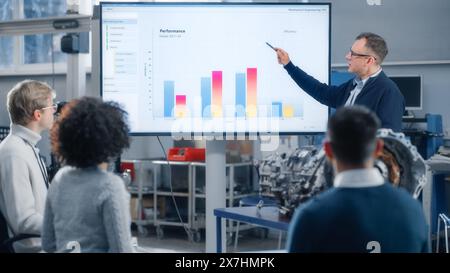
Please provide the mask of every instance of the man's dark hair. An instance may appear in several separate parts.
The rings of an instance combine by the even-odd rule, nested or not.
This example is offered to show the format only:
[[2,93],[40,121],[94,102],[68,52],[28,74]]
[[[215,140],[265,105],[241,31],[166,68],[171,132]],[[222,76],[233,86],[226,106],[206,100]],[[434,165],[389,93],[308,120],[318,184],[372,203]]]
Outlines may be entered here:
[[333,152],[337,160],[347,164],[356,165],[360,165],[370,158],[376,146],[376,133],[380,126],[380,122],[376,115],[367,108],[362,106],[351,106],[338,109],[334,115],[329,119],[328,126],[328,135]]
[[382,37],[376,34],[368,32],[366,32],[359,34],[356,38],[356,40],[365,39],[366,39],[366,44],[364,45],[376,55],[376,60],[378,64],[381,64],[388,53],[388,50],[386,42]]
[[53,126],[51,130],[52,149],[60,161],[68,165],[80,168],[84,168],[98,165],[120,155],[123,149],[129,147],[129,138],[128,136],[129,128],[127,124],[127,113],[119,107],[118,103],[110,102],[103,102],[98,98],[84,97],[83,98],[71,101],[63,108],[60,116]]

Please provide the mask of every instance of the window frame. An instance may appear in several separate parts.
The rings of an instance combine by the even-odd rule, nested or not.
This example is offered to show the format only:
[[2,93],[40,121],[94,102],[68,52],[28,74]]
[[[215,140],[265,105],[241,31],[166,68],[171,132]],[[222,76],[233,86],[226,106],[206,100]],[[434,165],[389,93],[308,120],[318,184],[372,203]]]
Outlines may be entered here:
[[[12,37],[13,41],[13,62],[11,66],[0,68],[0,76],[10,76],[33,75],[38,75],[67,74],[67,60],[63,62],[55,62],[53,65],[51,62],[45,63],[24,64],[25,52],[24,54],[25,48],[24,36],[29,34],[16,34],[18,35],[6,36],[7,37]],[[24,0],[12,0],[13,9],[12,20],[24,20]],[[85,1],[80,1],[80,5],[79,9],[82,14],[84,10],[88,12],[90,7],[92,10],[92,1]],[[86,72],[90,74],[91,68],[90,60],[86,64]],[[91,60],[91,53],[89,53],[87,59]],[[42,34],[47,34],[45,33],[37,33],[37,35]]]
[[[5,76],[42,75],[63,75],[67,74],[67,60],[63,62],[47,63],[25,64],[23,63],[24,55],[24,49],[25,45],[24,40],[24,34],[11,35],[13,39],[13,61],[12,65],[8,67],[0,68],[0,77]],[[104,0],[83,0],[79,2],[79,13],[85,15],[92,15],[92,12],[94,5],[98,5],[100,1],[106,1]],[[12,0],[13,6],[13,16],[12,20],[22,20],[24,17],[24,0]],[[87,74],[90,74],[92,70],[92,49],[90,44],[90,49],[88,54],[86,54],[85,70]],[[198,2],[203,0],[193,0],[189,1],[181,0],[158,0],[162,2]],[[223,0],[206,0],[206,2],[223,2]],[[92,43],[92,36],[89,41]],[[133,0],[138,2],[143,0]],[[117,0],[108,0],[112,2]],[[92,35],[92,31],[90,31],[90,35]],[[38,33],[42,35],[46,33]]]

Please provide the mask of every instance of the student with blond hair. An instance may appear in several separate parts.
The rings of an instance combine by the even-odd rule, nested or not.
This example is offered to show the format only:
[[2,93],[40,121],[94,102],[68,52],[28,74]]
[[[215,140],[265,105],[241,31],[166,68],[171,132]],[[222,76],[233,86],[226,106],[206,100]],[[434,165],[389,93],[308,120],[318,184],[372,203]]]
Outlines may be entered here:
[[[39,236],[41,232],[47,189],[49,185],[49,180],[45,165],[39,154],[39,150],[36,146],[41,139],[41,133],[51,128],[54,120],[53,116],[57,107],[53,100],[55,94],[52,88],[45,83],[32,80],[26,80],[19,83],[8,92],[7,99],[7,107],[11,122],[10,133],[0,144],[0,211],[7,225],[9,238],[24,234],[29,234]],[[39,238],[29,238],[15,242],[14,247],[15,252],[36,252],[41,250],[41,243]]]

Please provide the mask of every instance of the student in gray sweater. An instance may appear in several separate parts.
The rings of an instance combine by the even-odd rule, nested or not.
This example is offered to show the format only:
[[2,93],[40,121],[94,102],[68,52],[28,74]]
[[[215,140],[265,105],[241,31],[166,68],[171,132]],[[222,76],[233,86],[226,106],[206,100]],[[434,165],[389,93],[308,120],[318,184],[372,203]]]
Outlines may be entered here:
[[[41,139],[41,132],[51,129],[53,122],[53,116],[56,110],[56,106],[53,101],[55,94],[54,90],[46,83],[32,80],[26,80],[17,84],[8,92],[7,101],[8,112],[11,120],[10,134],[0,143],[0,215],[4,217],[8,230],[8,238],[18,238],[27,234],[38,237],[41,233],[45,203],[49,181],[45,165],[36,146]],[[16,242],[13,246],[15,252],[41,252],[41,238],[28,238]],[[6,249],[2,251],[12,251]]]
[[52,149],[64,166],[59,170],[52,182],[48,192],[44,215],[44,220],[42,236],[42,247],[45,252],[65,251],[70,243],[75,241],[80,247],[80,252],[132,252],[129,206],[129,195],[126,190],[124,183],[119,177],[107,171],[107,161],[121,154],[122,150],[129,146],[128,127],[126,120],[126,113],[117,104],[110,102],[103,102],[99,99],[86,97],[73,101],[66,105],[51,131]]

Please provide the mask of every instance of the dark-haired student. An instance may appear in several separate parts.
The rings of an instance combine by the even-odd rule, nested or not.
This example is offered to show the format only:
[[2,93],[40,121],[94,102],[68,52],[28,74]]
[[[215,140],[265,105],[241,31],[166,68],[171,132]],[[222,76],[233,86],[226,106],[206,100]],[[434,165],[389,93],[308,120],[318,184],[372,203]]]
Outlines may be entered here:
[[129,195],[121,178],[107,171],[107,162],[121,154],[122,150],[129,146],[128,127],[126,120],[126,113],[117,104],[110,102],[102,102],[101,99],[86,97],[73,101],[66,105],[51,131],[52,150],[65,167],[61,168],[55,176],[49,189],[45,208],[42,241],[43,250],[47,252],[65,252],[70,242],[78,242],[81,252],[133,252],[131,239],[129,205]]
[[374,111],[381,121],[381,127],[391,129],[396,132],[400,132],[402,128],[402,119],[405,109],[405,104],[403,96],[393,81],[389,79],[383,71],[381,65],[388,52],[387,44],[383,38],[376,34],[372,33],[362,33],[357,36],[355,41],[345,57],[348,65],[348,71],[355,74],[355,78],[344,83],[338,86],[330,86],[320,82],[296,66],[292,63],[287,52],[280,48],[276,48],[278,61],[281,65],[282,64],[291,77],[302,89],[319,102],[327,106],[334,108],[338,108],[344,106],[359,105],[363,105]]
[[375,157],[383,148],[383,141],[376,138],[376,132],[380,125],[378,118],[366,108],[361,106],[352,106],[339,108],[334,116],[330,118],[328,125],[328,139],[324,145],[326,156],[330,160],[337,175],[334,180],[334,188],[316,196],[306,203],[299,206],[294,214],[288,234],[287,251],[292,252],[393,252],[408,253],[429,252],[427,226],[420,203],[411,196],[406,190],[392,187],[373,166]]

